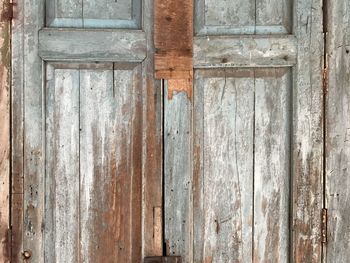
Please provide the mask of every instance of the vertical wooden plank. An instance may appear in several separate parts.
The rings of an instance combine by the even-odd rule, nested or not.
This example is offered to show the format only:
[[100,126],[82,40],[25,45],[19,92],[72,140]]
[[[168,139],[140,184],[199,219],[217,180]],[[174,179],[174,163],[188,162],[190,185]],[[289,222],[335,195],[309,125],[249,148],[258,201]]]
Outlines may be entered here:
[[251,262],[252,256],[253,188],[253,130],[254,84],[253,71],[249,70],[243,71],[208,71],[209,76],[201,76],[204,80],[199,80],[196,75],[196,82],[195,105],[203,104],[201,111],[196,112],[195,125],[195,136],[202,136],[196,139],[195,149],[196,159],[201,156],[202,160],[197,160],[194,177],[194,217],[196,221],[194,225],[194,262],[227,262],[231,261],[246,262]]
[[45,192],[45,236],[44,244],[45,262],[78,262],[79,258],[79,146],[79,70],[65,69],[54,69],[52,65],[48,65],[47,73],[46,100],[46,161]]
[[294,2],[294,23],[293,32],[297,38],[298,42],[298,49],[297,64],[293,69],[294,86],[293,87],[293,120],[292,147],[293,205],[292,242],[293,243],[292,262],[320,262],[321,258],[321,244],[320,240],[321,214],[323,195],[322,179],[323,167],[323,118],[322,63],[323,46],[322,25],[322,10],[321,1],[317,0],[298,0]]
[[350,165],[350,149],[349,145],[350,131],[350,122],[349,118],[350,110],[350,32],[350,1],[327,1],[328,5],[328,27],[327,50],[329,54],[329,85],[327,103],[326,160],[326,206],[328,209],[328,244],[326,249],[325,262],[347,262],[350,257],[350,220],[349,222],[350,210],[349,204],[350,196],[350,181],[349,177]]
[[153,38],[154,16],[154,0],[143,0],[143,7],[142,18],[143,24],[143,29],[146,33],[147,43],[147,51],[148,55],[142,64],[142,76],[143,117],[143,146],[142,150],[143,158],[143,212],[143,253],[142,257],[153,256],[161,256],[163,252],[163,248],[162,231],[158,231],[163,227],[158,223],[162,221],[157,216],[163,213],[154,213],[162,208],[162,129],[162,94],[160,81],[155,81],[154,76],[154,60],[153,56],[154,52]]
[[282,69],[264,69],[255,71],[255,128],[254,181],[254,262],[289,262],[289,227],[290,179],[290,162],[291,96],[292,81],[290,71]]
[[81,149],[80,178],[81,247],[81,261],[86,262],[136,262],[140,260],[141,254],[141,147],[140,113],[136,116],[134,110],[140,108],[140,66],[133,70],[127,69],[106,70],[81,70],[81,134],[80,145]]
[[[10,224],[10,82],[10,65],[11,61],[10,44],[11,39],[10,36],[10,21],[1,21],[0,24],[0,124],[1,122],[0,131],[0,262],[10,262],[10,236],[9,232]],[[0,16],[4,18],[6,10],[6,6],[10,2],[7,0],[2,0],[0,3]]]
[[192,105],[186,94],[182,93],[174,94],[173,99],[168,99],[167,88],[165,87],[166,91],[164,95],[164,192],[165,198],[164,207],[165,211],[164,215],[165,235],[166,251],[168,256],[178,255],[182,255],[183,262],[192,262],[193,247],[192,246],[192,188],[192,122]]
[[23,60],[24,66],[24,138],[24,204],[23,249],[31,255],[28,262],[39,262],[44,256],[42,247],[43,235],[42,230],[43,226],[44,190],[44,160],[45,156],[44,149],[44,137],[43,133],[44,129],[43,103],[42,62],[38,55],[38,30],[44,26],[44,0],[24,0],[24,26],[23,30],[24,52]]
[[22,260],[23,242],[23,207],[24,202],[23,197],[24,156],[23,158],[24,130],[24,96],[23,92],[24,84],[24,66],[23,62],[24,52],[24,22],[24,1],[19,1],[15,7],[15,18],[12,22],[12,46],[11,50],[12,56],[12,66],[11,75],[12,79],[11,96],[11,179],[12,183],[11,188],[11,224],[12,228],[11,247],[12,252],[11,259],[12,262],[19,262]]

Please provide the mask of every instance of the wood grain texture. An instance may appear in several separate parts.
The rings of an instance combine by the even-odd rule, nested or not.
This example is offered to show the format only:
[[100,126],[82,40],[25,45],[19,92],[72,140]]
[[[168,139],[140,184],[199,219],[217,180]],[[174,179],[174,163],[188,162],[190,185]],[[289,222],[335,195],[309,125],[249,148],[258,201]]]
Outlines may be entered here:
[[46,165],[45,188],[45,239],[44,241],[45,261],[66,262],[79,262],[79,221],[79,198],[80,194],[79,181],[80,153],[79,122],[80,102],[79,93],[79,69],[56,69],[52,66],[48,64],[46,79],[47,77],[46,96]]
[[322,192],[323,150],[323,121],[322,106],[323,102],[322,79],[322,55],[323,51],[322,20],[322,9],[320,1],[316,0],[299,0],[294,2],[294,22],[293,31],[298,41],[297,60],[297,64],[293,70],[293,77],[294,81],[293,92],[293,101],[292,162],[293,186],[292,241],[293,245],[292,252],[292,262],[320,262],[321,258],[321,245],[320,238],[321,214],[323,196]]
[[39,55],[43,60],[52,61],[107,61],[130,62],[142,62],[146,56],[146,42],[144,32],[136,30],[132,31],[128,30],[92,30],[70,29],[43,29],[39,31]]
[[11,224],[12,228],[11,247],[12,251],[11,256],[11,262],[19,262],[22,260],[23,242],[22,235],[23,237],[23,194],[24,188],[23,184],[24,170],[23,144],[24,134],[24,96],[23,92],[24,76],[24,66],[23,62],[24,50],[23,32],[24,26],[23,22],[24,10],[24,4],[22,0],[15,7],[15,13],[16,19],[12,20],[11,49],[11,60],[12,64],[11,75],[12,80],[11,95],[11,179],[11,191]]
[[290,227],[289,223],[291,174],[290,173],[290,151],[291,111],[291,102],[292,81],[291,72],[287,69],[281,74],[281,70],[271,69],[266,69],[264,73],[268,75],[262,78],[258,76],[260,72],[256,72],[255,87],[255,109],[254,156],[254,241],[253,262],[289,262],[289,231]]
[[295,37],[291,35],[277,37],[256,35],[254,36],[208,36],[196,37],[194,41],[194,67],[198,68],[251,67],[289,67],[295,65],[297,54],[297,42]]
[[[10,75],[11,70],[10,66],[11,62],[10,43],[11,40],[10,35],[10,22],[6,21],[1,21],[0,24],[0,124],[1,122],[0,129],[0,261],[5,263],[10,262],[11,258],[10,236],[9,232],[10,226],[10,82],[11,84]],[[0,16],[4,17],[6,11],[6,5],[10,2],[7,0],[2,0],[0,3]]]
[[143,191],[143,249],[142,257],[153,256],[161,256],[163,253],[163,241],[162,237],[163,229],[159,223],[162,220],[158,217],[163,214],[162,195],[162,137],[162,95],[161,82],[154,79],[154,59],[153,55],[155,51],[153,43],[154,15],[154,0],[143,0],[143,29],[146,33],[147,47],[147,57],[142,64],[142,81],[143,87],[142,91],[143,105],[143,138],[142,142],[143,146],[142,150],[143,170],[143,183],[142,187]]
[[192,110],[192,106],[185,93],[174,94],[170,100],[167,87],[165,85],[164,102],[164,186],[165,201],[164,208],[165,241],[167,255],[171,256],[176,255],[183,255],[183,262],[191,262],[193,248],[191,247],[192,233],[192,217],[191,213],[192,209],[192,164],[191,160],[192,152],[192,126],[191,122]]
[[44,144],[44,133],[45,119],[44,121],[42,70],[43,72],[42,61],[38,55],[38,32],[44,25],[44,1],[23,0],[24,13],[23,22],[23,46],[24,52],[23,57],[24,77],[23,81],[24,119],[24,135],[23,156],[24,160],[23,169],[24,176],[23,231],[23,250],[28,252],[31,256],[28,262],[37,262],[44,258],[43,241],[43,222],[44,200],[44,163],[45,159]]
[[194,223],[194,262],[250,262],[252,258],[253,193],[253,157],[254,89],[254,72],[250,70],[240,71],[225,70],[207,71],[197,70],[195,75],[194,116],[194,132],[195,136],[194,153],[193,197],[194,207],[193,213]]
[[141,154],[141,119],[140,110],[141,104],[140,65],[133,70],[120,68],[116,65],[114,70],[81,70],[81,107],[80,170],[80,188],[81,260],[85,262],[138,262],[141,257]]
[[349,1],[328,1],[328,24],[327,51],[329,54],[329,84],[326,109],[327,110],[326,151],[326,206],[328,209],[328,243],[324,255],[324,262],[345,262],[349,260],[350,256],[350,223],[349,219],[350,211],[349,203],[350,197],[350,180],[348,175],[350,170],[349,160],[350,156],[349,138],[350,134],[350,122],[349,117],[350,111],[349,107],[350,103],[350,15],[350,5]]
[[168,85],[169,98],[172,97],[173,92],[185,92],[190,99],[192,97],[193,75],[193,0],[174,1],[168,0],[155,0],[154,40],[156,51],[155,58],[155,77],[158,79],[165,79],[169,80]]

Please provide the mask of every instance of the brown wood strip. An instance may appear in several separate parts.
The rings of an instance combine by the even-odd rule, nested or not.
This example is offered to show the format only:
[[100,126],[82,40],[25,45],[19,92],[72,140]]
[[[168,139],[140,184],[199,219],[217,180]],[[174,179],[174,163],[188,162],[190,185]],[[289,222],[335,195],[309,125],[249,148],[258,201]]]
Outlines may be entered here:
[[[10,157],[10,23],[6,21],[2,21],[0,24],[0,262],[10,262],[10,246],[8,229],[9,229],[10,209],[9,204],[9,187],[10,179],[9,181]],[[2,0],[0,3],[0,13],[2,18],[6,10],[6,6],[9,2],[9,0]]]
[[185,91],[190,99],[192,97],[193,75],[193,0],[182,0],[178,1],[170,0],[155,0],[155,25],[154,23],[155,32],[154,39],[156,51],[155,58],[155,77],[158,79],[168,79],[179,78],[179,74],[175,72],[184,72],[184,76],[183,81],[169,81],[168,86],[169,95],[175,91],[178,92]]

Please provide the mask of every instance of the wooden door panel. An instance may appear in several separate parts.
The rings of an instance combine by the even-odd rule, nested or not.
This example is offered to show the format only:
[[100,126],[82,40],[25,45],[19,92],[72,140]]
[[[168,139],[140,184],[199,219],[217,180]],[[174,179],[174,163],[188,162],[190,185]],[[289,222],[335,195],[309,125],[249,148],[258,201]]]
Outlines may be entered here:
[[[153,77],[153,47],[147,43],[152,43],[153,1],[145,0],[142,5],[144,15],[141,29],[141,1],[105,1],[98,4],[94,1],[37,1],[25,0],[16,4],[16,21],[13,28],[13,111],[19,114],[13,124],[14,138],[19,138],[13,144],[12,161],[16,168],[13,179],[13,219],[15,223],[13,241],[13,262],[22,262],[24,251],[28,262],[140,262],[142,257],[162,254],[161,227],[162,202],[161,197],[161,131],[159,84]],[[22,113],[23,125],[20,120]]]
[[262,0],[236,1],[222,0],[218,1],[212,0],[197,0],[195,2],[196,10],[195,23],[196,35],[221,35],[244,34],[282,34],[291,33],[292,28],[293,6],[293,0]]
[[197,114],[194,130],[198,147],[202,153],[195,162],[201,164],[195,172],[195,178],[199,178],[194,184],[194,199],[197,205],[194,209],[195,218],[194,231],[194,258],[195,262],[210,260],[214,262],[250,262],[254,253],[254,261],[259,262],[275,259],[279,262],[288,262],[289,230],[290,176],[290,163],[291,91],[292,81],[290,69],[231,70],[209,70],[197,71],[195,84],[196,90],[195,103],[199,104],[201,109]]
[[90,28],[125,28],[134,29],[141,28],[141,0],[123,0],[115,1],[105,0],[101,1],[87,0],[46,0],[46,19],[47,23],[46,26],[51,27],[67,27]]
[[45,221],[45,259],[49,261],[55,259],[55,262],[76,262],[80,260],[87,262],[112,262],[116,259],[126,262],[130,260],[137,261],[141,256],[141,161],[141,145],[140,112],[141,107],[140,66],[133,65],[93,64],[75,65],[49,64],[47,71],[47,124],[46,139],[47,143],[46,188],[46,198],[44,215]]
[[[322,84],[323,43],[322,28],[322,6],[317,0],[255,1],[212,1],[196,0],[194,12],[195,31],[193,60],[195,75],[193,95],[189,106],[185,96],[178,94],[170,98],[165,97],[165,130],[176,127],[177,133],[170,138],[165,138],[165,152],[171,152],[170,147],[182,148],[165,159],[165,168],[177,162],[176,167],[165,169],[166,193],[179,191],[183,195],[173,194],[165,204],[166,231],[165,236],[168,247],[168,255],[182,255],[185,262],[317,262],[321,259],[320,226],[320,215],[322,207],[322,166],[323,160],[322,105],[323,101]],[[173,182],[186,182],[191,177],[193,193],[188,193],[187,189]],[[166,205],[179,199],[180,205]],[[180,228],[178,222],[183,222]]]

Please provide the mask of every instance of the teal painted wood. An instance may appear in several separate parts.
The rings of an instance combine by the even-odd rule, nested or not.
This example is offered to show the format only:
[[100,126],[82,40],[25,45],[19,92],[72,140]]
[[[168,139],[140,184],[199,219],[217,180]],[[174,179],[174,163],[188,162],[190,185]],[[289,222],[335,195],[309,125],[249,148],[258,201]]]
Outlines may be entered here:
[[350,129],[350,122],[349,118],[350,110],[350,31],[350,1],[328,1],[328,27],[327,43],[329,78],[329,85],[327,94],[326,115],[327,120],[326,125],[326,206],[328,209],[328,243],[325,247],[324,262],[347,262],[350,257],[350,220],[349,222],[350,210],[349,204],[350,196],[350,181],[349,177],[350,163],[350,147],[349,143]]
[[117,1],[105,0],[101,1],[85,0],[48,0],[46,3],[46,16],[47,22],[46,26],[51,27],[61,27],[92,28],[112,28],[135,29],[141,29],[141,10],[142,6],[140,0],[121,0]]
[[207,1],[203,0],[197,0],[195,3],[196,8],[195,9],[195,30],[197,35],[231,35],[235,34],[239,35],[244,34],[284,34],[292,32],[292,7],[293,1],[289,0],[277,1],[264,0],[234,1],[222,0],[218,1],[212,0]]
[[194,68],[231,68],[254,67],[290,67],[296,65],[297,51],[297,42],[295,37],[291,35],[284,35],[277,37],[264,35],[244,36],[207,36],[195,37],[194,42]]

